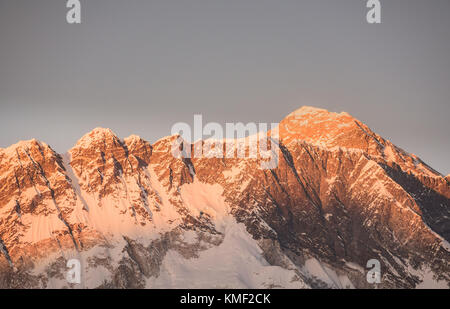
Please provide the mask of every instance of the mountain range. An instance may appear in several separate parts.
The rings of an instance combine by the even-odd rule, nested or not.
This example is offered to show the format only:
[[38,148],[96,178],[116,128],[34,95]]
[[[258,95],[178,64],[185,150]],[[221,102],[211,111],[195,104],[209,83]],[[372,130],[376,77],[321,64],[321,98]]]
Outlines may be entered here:
[[[177,158],[172,155],[171,147],[178,136],[168,136],[152,144],[135,135],[120,140],[110,129],[97,128],[85,135],[67,153],[59,154],[48,145],[36,140],[22,141],[0,151],[0,288],[408,288],[450,288],[450,175],[445,177],[418,158],[396,146],[347,113],[335,113],[305,105],[279,122],[279,163],[271,170],[260,169],[260,158]],[[81,264],[81,284],[70,283],[66,280],[67,262],[76,258]],[[381,283],[369,283],[367,262],[374,259],[381,264]]]

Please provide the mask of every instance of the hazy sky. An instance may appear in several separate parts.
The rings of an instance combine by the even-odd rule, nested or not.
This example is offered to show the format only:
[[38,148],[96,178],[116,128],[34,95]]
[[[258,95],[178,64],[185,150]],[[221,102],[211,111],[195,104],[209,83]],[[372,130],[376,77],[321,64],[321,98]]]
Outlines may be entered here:
[[450,174],[450,0],[382,0],[382,25],[367,25],[365,0],[141,0],[82,0],[82,25],[67,25],[65,0],[0,0],[0,148],[24,139],[36,138],[48,143],[59,152],[65,152],[83,135],[98,126],[111,128],[121,137],[137,134],[152,142],[169,134],[173,124],[180,121],[192,123],[194,114],[201,113],[205,122],[276,122],[303,105],[311,105],[339,112],[346,111],[365,123],[376,132],[408,151],[416,154],[443,174]]

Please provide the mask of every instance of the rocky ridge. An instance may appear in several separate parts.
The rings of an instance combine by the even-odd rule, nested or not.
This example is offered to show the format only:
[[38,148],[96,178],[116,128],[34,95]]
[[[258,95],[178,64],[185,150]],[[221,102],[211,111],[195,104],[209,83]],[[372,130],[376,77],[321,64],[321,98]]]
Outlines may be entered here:
[[[21,288],[78,287],[65,281],[66,262],[71,258],[78,258],[83,265],[82,288],[133,288],[211,286],[243,287],[340,288],[354,287],[371,288],[366,279],[366,262],[377,258],[382,266],[382,281],[377,288],[411,288],[429,286],[450,287],[450,181],[415,156],[404,151],[370,130],[366,125],[346,113],[339,114],[305,106],[286,117],[279,125],[279,165],[271,170],[260,170],[260,159],[206,158],[179,159],[171,155],[171,146],[177,136],[167,137],[151,144],[136,136],[121,140],[111,130],[98,128],[81,138],[68,153],[60,155],[46,144],[35,140],[21,142],[0,151],[0,288]],[[195,272],[194,280],[186,281],[187,269]],[[213,269],[213,275],[202,275],[207,269]],[[245,269],[235,266],[251,262]],[[274,279],[276,273],[284,274],[278,280]]]

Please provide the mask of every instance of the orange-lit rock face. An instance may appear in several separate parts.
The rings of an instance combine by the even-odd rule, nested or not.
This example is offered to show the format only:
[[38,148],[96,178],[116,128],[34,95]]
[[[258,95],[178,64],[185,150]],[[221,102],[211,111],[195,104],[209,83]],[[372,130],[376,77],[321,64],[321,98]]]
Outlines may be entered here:
[[382,150],[384,143],[383,139],[375,134],[366,126],[355,119],[347,113],[340,113],[340,114],[329,112],[325,110],[308,107],[303,107],[289,115],[280,123],[279,129],[280,139],[287,145],[292,141],[299,140],[328,148],[339,147],[343,148],[363,150],[369,154],[379,154]]
[[90,192],[95,191],[101,187],[106,189],[111,184],[118,183],[120,175],[131,175],[134,171],[138,171],[140,167],[146,166],[149,162],[152,151],[150,144],[135,136],[122,141],[109,129],[95,129],[78,141],[75,147],[70,150],[71,160],[70,164],[74,171],[76,176],[80,178],[80,184],[84,190]]
[[[98,128],[81,138],[67,154],[59,155],[43,142],[28,141],[0,150],[0,279],[0,287],[12,287],[20,281],[26,287],[49,287],[49,280],[63,276],[65,261],[71,255],[82,257],[93,272],[99,264],[107,270],[106,287],[144,287],[146,280],[156,280],[161,271],[160,266],[169,250],[174,250],[187,259],[198,258],[201,250],[212,250],[221,245],[227,232],[219,218],[228,215],[234,220],[245,225],[245,229],[263,251],[262,259],[275,266],[303,269],[306,260],[313,258],[341,274],[345,274],[355,287],[366,287],[365,274],[348,268],[348,262],[364,268],[366,261],[377,256],[385,268],[383,287],[414,287],[422,281],[417,274],[428,268],[443,282],[450,282],[450,255],[445,241],[450,239],[450,179],[443,177],[415,156],[406,152],[374,133],[366,126],[346,113],[339,114],[304,106],[280,122],[280,164],[272,170],[262,170],[257,159],[238,159],[196,158],[185,160],[173,157],[171,151],[175,136],[164,138],[152,145],[135,135],[122,140],[110,130]],[[32,273],[43,263],[48,263],[48,270]],[[322,285],[305,280],[302,284],[318,287]],[[197,236],[189,240],[184,233],[193,233]],[[88,287],[98,287],[101,283],[92,281]]]
[[56,250],[61,247],[74,247],[80,245],[73,237],[77,232],[74,225],[70,225],[67,221],[74,211],[75,199],[75,194],[69,180],[66,176],[61,156],[53,151],[49,146],[32,139],[31,141],[21,142],[2,151],[0,166],[0,238],[8,250],[10,258],[16,259],[17,265],[26,264],[30,260],[30,251],[38,258]]
[[339,114],[311,107],[303,107],[289,115],[279,123],[279,135],[283,144],[289,146],[305,142],[312,145],[332,150],[351,151],[358,151],[367,155],[373,160],[381,164],[394,168],[399,168],[405,172],[414,174],[426,186],[437,190],[448,198],[450,198],[450,193],[443,180],[441,175],[427,165],[416,156],[408,153],[376,134],[368,127],[347,113],[344,112]]
[[13,196],[19,197],[21,193],[31,188],[34,188],[43,195],[51,195],[50,189],[52,182],[56,188],[65,186],[64,179],[64,173],[61,158],[47,145],[32,139],[32,141],[22,142],[3,150],[0,157],[1,161],[0,170],[2,190],[0,192],[0,203],[4,204],[10,200]]

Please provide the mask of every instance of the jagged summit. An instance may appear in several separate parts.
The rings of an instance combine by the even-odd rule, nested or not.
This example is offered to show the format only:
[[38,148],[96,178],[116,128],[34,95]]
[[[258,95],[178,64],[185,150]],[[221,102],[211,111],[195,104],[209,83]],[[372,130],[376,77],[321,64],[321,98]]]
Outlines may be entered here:
[[97,127],[90,132],[83,136],[82,139],[88,137],[92,138],[103,137],[117,137],[117,136],[111,129],[107,128]]
[[16,143],[2,150],[14,150],[18,148],[29,148],[35,146],[42,146],[46,145],[46,144],[38,140],[33,138],[34,139],[27,140],[23,140]]
[[143,139],[140,136],[133,134],[128,137],[123,140],[125,141],[138,141]]
[[125,144],[129,146],[132,145],[143,143],[147,143],[147,141],[146,141],[139,136],[133,134],[126,138],[124,138],[124,140]]
[[6,156],[13,156],[13,157],[17,156],[17,153],[23,152],[27,152],[33,150],[35,150],[41,152],[45,149],[49,149],[52,153],[53,151],[49,145],[36,139],[29,139],[31,140],[26,140],[20,141],[15,144],[9,146],[9,147],[2,149],[0,149],[0,154],[2,154]]
[[302,118],[306,116],[311,118],[316,117],[326,117],[335,118],[341,116],[348,116],[352,117],[346,112],[344,112],[338,113],[329,111],[326,109],[316,107],[312,106],[307,106],[305,105],[291,113],[285,118],[290,117]]
[[377,148],[381,148],[384,140],[373,132],[364,124],[345,112],[339,113],[330,112],[326,110],[308,106],[304,106],[289,115],[281,121],[279,129],[280,138],[287,143],[297,140],[301,140],[326,147],[338,147],[373,151]]
[[98,127],[94,129],[90,132],[84,135],[76,144],[74,148],[84,148],[89,147],[96,143],[100,142],[105,143],[109,141],[119,141],[119,138],[117,136],[111,129]]
[[366,125],[346,112],[336,113],[324,109],[308,106],[304,106],[289,115],[281,121],[278,128],[280,139],[286,146],[292,143],[306,143],[332,150],[351,150],[361,151],[371,156],[378,158],[388,164],[396,164],[402,166],[402,168],[416,174],[425,174],[432,177],[440,177],[440,174],[435,171],[425,164],[417,157],[404,151],[387,140],[375,133]]

